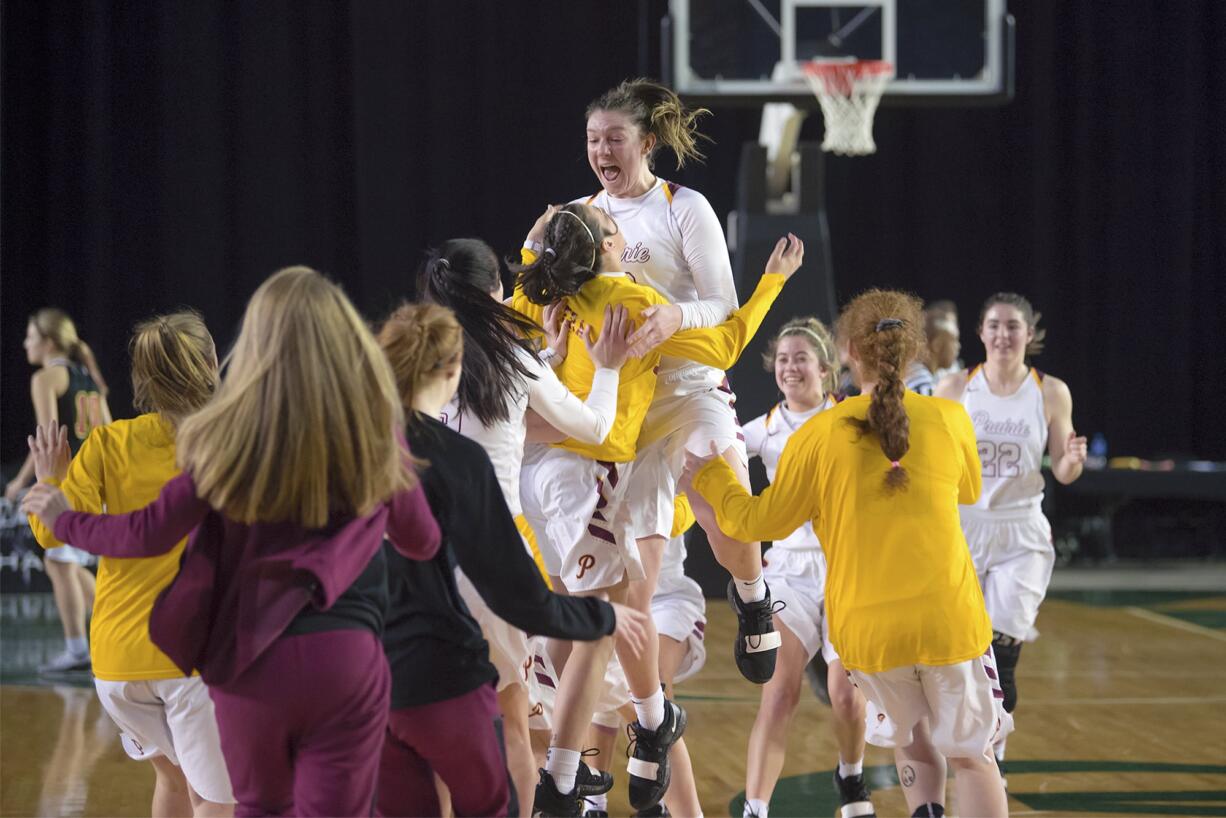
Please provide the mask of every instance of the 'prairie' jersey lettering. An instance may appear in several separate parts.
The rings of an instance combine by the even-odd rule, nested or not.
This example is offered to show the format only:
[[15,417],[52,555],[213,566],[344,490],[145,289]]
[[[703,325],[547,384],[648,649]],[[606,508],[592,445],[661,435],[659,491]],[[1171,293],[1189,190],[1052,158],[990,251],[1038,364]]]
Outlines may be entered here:
[[1043,454],[1047,445],[1048,431],[1041,383],[1042,375],[1032,368],[1020,387],[1012,395],[1000,396],[991,392],[982,366],[977,366],[970,372],[962,400],[975,430],[978,452],[982,465],[982,495],[972,508],[982,511],[1038,510],[1044,494],[1044,482],[1041,471]]

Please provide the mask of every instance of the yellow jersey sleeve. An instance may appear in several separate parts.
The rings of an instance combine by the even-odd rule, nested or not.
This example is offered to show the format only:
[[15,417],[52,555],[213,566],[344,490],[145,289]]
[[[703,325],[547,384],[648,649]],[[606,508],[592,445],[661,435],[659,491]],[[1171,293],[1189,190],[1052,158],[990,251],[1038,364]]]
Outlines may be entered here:
[[694,525],[696,519],[692,508],[685,494],[679,493],[675,496],[674,505],[674,521],[670,534],[670,538],[674,538],[683,534]]
[[[65,477],[62,481],[52,478],[43,481],[61,488],[73,510],[97,514],[104,511],[102,498],[104,469],[102,452],[104,447],[101,439],[105,433],[101,428],[90,433],[71,462]],[[28,519],[32,531],[36,540],[43,549],[50,549],[64,545],[36,515],[30,515]]]
[[813,431],[821,424],[806,424],[788,442],[781,456],[774,481],[758,496],[753,496],[741,485],[729,464],[721,458],[715,458],[696,474],[693,480],[694,487],[712,506],[721,530],[730,537],[746,542],[784,539],[803,524],[817,518],[817,492],[814,486],[814,477],[817,473],[819,439]]
[[722,370],[729,369],[738,359],[760,326],[787,280],[782,274],[764,274],[749,300],[737,310],[732,313],[726,321],[714,327],[679,331],[658,348],[661,354],[690,360]]
[[962,472],[958,487],[958,501],[960,505],[971,505],[977,502],[982,490],[982,469],[974,427],[965,409],[961,404],[950,401],[943,401],[943,418],[954,442],[956,455],[960,461]]

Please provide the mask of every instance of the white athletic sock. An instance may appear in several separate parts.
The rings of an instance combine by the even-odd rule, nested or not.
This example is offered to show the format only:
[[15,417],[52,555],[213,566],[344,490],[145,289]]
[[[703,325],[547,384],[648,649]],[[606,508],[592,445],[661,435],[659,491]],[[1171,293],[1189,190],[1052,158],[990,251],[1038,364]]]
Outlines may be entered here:
[[83,636],[79,637],[70,637],[66,638],[66,644],[67,650],[75,656],[80,656],[88,653],[88,645],[86,637]]
[[844,779],[856,776],[862,775],[863,771],[863,758],[853,763],[845,763],[840,755],[838,768],[839,776]]
[[632,698],[633,705],[640,725],[649,730],[657,730],[664,721],[665,711],[665,699],[662,689],[657,689],[653,695],[642,700]]
[[585,799],[587,802],[586,811],[590,813],[595,811],[604,812],[608,812],[608,799],[607,794],[592,796],[586,796]]
[[581,756],[580,751],[550,746],[547,752],[545,768],[552,778],[559,794],[567,794],[573,791],[575,787],[576,776]]
[[740,578],[734,577],[736,590],[742,602],[748,603],[761,601],[765,599],[767,589],[763,576],[760,572],[756,578],[748,580]]
[[749,818],[749,816],[757,816],[757,818],[768,818],[768,813],[769,807],[768,802],[758,799],[747,799],[744,807],[743,818]]
[[997,761],[1000,762],[1005,760],[1005,756],[1007,740],[1006,738],[1002,738],[996,742],[994,746],[994,753]]

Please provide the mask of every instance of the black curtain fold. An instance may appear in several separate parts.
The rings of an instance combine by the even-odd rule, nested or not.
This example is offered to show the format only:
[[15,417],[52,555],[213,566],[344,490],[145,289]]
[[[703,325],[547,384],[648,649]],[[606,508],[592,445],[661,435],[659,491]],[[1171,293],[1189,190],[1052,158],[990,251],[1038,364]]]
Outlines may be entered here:
[[[33,421],[21,342],[28,313],[48,303],[69,309],[115,387],[115,414],[128,414],[126,335],[136,319],[184,304],[200,308],[223,347],[232,338],[246,300],[265,275],[286,264],[307,263],[333,274],[372,319],[412,293],[411,277],[425,247],[455,235],[480,235],[501,252],[513,251],[544,204],[596,190],[583,150],[583,108],[596,94],[639,69],[639,6],[658,18],[667,4],[542,2],[288,2],[52,3],[12,0],[2,5],[0,294],[3,404],[0,456],[16,459]],[[995,289],[1015,289],[1031,297],[1050,327],[1050,346],[1036,364],[1070,382],[1078,428],[1107,435],[1113,453],[1149,456],[1172,452],[1226,459],[1219,418],[1225,405],[1226,299],[1226,139],[1226,12],[1215,2],[1103,4],[1074,0],[1062,4],[1018,3],[1018,94],[1007,107],[964,109],[883,108],[878,115],[876,156],[828,161],[828,199],[837,290],[843,299],[869,285],[903,286],[927,298],[952,297],[960,304],[967,360],[982,354],[972,329],[980,301]],[[705,127],[716,140],[705,165],[659,170],[706,193],[720,214],[732,209],[739,144],[757,137],[757,111],[719,108]],[[747,419],[765,407],[761,398],[741,403]],[[811,117],[804,136],[820,139],[819,118]]]

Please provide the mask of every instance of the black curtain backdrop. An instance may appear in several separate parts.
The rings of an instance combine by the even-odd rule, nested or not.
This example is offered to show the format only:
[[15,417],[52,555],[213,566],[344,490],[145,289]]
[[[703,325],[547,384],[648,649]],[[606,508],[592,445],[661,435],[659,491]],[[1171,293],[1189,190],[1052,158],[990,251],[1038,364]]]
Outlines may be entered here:
[[[33,418],[21,340],[29,313],[49,303],[69,309],[112,383],[115,416],[130,415],[126,343],[131,324],[152,313],[190,304],[202,310],[222,348],[230,342],[247,298],[265,275],[286,264],[309,263],[339,279],[372,319],[411,294],[412,273],[425,247],[455,235],[480,235],[501,251],[513,251],[543,205],[597,189],[583,149],[583,110],[589,99],[626,76],[659,69],[656,23],[665,2],[276,2],[8,2],[3,3],[2,218],[0,229],[3,459],[20,458]],[[875,157],[828,160],[828,199],[837,290],[842,300],[871,284],[907,288],[926,298],[953,297],[961,309],[966,359],[982,354],[972,328],[982,298],[1004,287],[1030,295],[1050,329],[1049,346],[1037,364],[1070,382],[1079,430],[1106,434],[1113,454],[1182,453],[1224,459],[1226,270],[1226,10],[1217,2],[1018,3],[1018,97],[1004,108],[881,110]],[[704,191],[720,214],[732,209],[740,143],[757,137],[758,111],[718,108],[706,128],[716,141],[707,164],[663,174]],[[742,404],[746,419],[765,408],[766,395]],[[644,49],[640,12],[652,16]],[[820,139],[816,118],[804,133]]]

